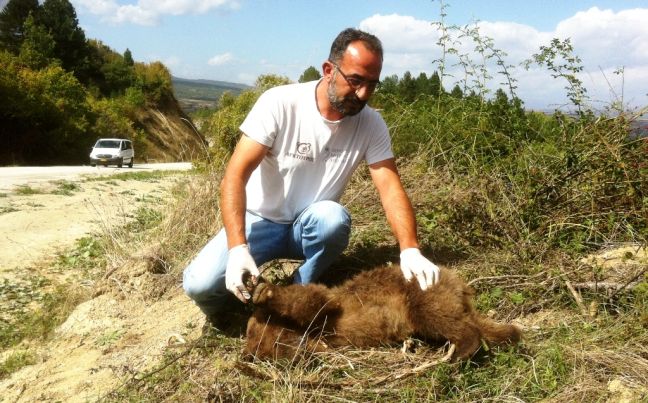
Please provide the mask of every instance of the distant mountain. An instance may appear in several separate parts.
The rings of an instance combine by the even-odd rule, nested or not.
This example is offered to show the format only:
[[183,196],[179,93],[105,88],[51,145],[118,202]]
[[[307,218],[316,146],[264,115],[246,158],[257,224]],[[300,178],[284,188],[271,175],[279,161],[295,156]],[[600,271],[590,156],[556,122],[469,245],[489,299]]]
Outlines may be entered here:
[[220,81],[201,79],[188,79],[176,77],[172,77],[172,81],[174,90],[174,94],[180,103],[181,107],[188,113],[199,108],[214,108],[224,92],[229,92],[236,95],[247,89],[251,88],[250,86],[243,84]]

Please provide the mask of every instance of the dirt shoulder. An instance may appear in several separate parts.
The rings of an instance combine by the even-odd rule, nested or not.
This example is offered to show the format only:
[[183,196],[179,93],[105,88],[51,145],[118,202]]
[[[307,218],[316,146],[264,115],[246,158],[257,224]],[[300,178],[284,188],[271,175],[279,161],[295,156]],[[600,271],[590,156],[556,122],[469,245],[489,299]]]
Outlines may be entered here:
[[[101,231],[107,227],[124,224],[140,206],[152,202],[163,203],[168,196],[168,192],[178,179],[171,176],[148,180],[138,180],[104,179],[93,181],[84,180],[70,169],[54,175],[58,180],[52,181],[34,172],[20,178],[28,182],[12,181],[10,174],[2,182],[12,184],[3,188],[0,199],[0,277],[16,269],[29,267],[35,263],[56,255],[57,251],[70,247],[81,237]],[[19,183],[26,183],[20,188]]]
[[[96,401],[134,374],[143,371],[159,362],[169,350],[174,351],[199,334],[204,317],[184,294],[177,279],[164,273],[152,273],[136,264],[125,273],[116,273],[107,280],[78,284],[78,288],[86,288],[94,297],[79,305],[46,343],[25,342],[0,354],[0,362],[12,354],[26,350],[37,361],[0,380],[0,401],[14,402],[43,401]],[[31,186],[35,194],[8,193],[1,198],[0,249],[2,253],[0,281],[17,283],[35,275],[54,279],[58,274],[46,263],[61,251],[71,248],[79,238],[94,234],[104,234],[112,228],[133,220],[140,208],[159,208],[162,212],[171,199],[171,193],[178,182],[188,180],[184,175],[172,175],[156,179],[136,180],[104,179],[97,181],[47,183]],[[161,299],[150,295],[158,290],[162,283],[167,290]],[[101,287],[102,282],[115,282],[115,287]]]

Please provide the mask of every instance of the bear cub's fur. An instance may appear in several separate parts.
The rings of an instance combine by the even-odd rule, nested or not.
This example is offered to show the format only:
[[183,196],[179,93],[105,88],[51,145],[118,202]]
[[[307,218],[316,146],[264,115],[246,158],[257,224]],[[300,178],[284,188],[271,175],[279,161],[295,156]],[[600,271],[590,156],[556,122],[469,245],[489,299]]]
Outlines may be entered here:
[[522,332],[515,326],[508,324],[500,324],[478,313],[470,302],[475,292],[449,269],[441,269],[440,281],[423,292],[416,280],[406,282],[398,266],[385,266],[367,272],[363,272],[339,286],[330,288],[317,284],[280,286],[262,282],[254,289],[252,299],[256,308],[247,325],[247,340],[244,354],[249,358],[269,359],[292,358],[298,353],[306,351],[319,352],[342,346],[368,347],[399,343],[414,335],[427,340],[448,340],[456,346],[453,359],[467,359],[479,349],[482,339],[491,346],[519,342]]

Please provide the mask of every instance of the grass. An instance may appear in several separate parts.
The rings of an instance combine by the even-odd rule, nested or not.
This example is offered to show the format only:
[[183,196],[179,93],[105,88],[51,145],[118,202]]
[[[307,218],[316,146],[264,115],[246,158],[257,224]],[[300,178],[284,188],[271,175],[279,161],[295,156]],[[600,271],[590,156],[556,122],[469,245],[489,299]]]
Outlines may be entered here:
[[82,189],[77,183],[66,181],[56,181],[57,188],[51,193],[57,195],[69,196],[78,191]]
[[159,170],[157,171],[146,171],[128,172],[124,172],[108,176],[99,176],[87,177],[83,180],[86,182],[107,182],[113,184],[117,184],[117,181],[124,181],[131,180],[147,182],[154,182],[162,178],[173,177],[179,174],[175,171],[170,170],[170,171]]
[[[516,319],[526,325],[525,339],[519,347],[483,351],[469,363],[439,363],[422,372],[413,372],[416,366],[439,359],[438,346],[419,345],[413,353],[403,355],[396,346],[367,350],[345,349],[291,365],[284,363],[242,363],[239,356],[244,340],[217,335],[196,340],[183,350],[170,350],[154,369],[136,374],[106,397],[106,401],[201,401],[213,399],[244,401],[399,401],[593,401],[617,396],[609,387],[610,381],[622,382],[638,401],[647,397],[648,373],[643,371],[648,366],[648,305],[646,281],[610,300],[605,293],[581,291],[584,306],[594,306],[593,314],[584,315],[565,284],[565,278],[580,281],[603,276],[601,268],[583,265],[571,254],[556,250],[525,260],[516,251],[475,249],[472,253],[450,253],[437,257],[461,273],[477,290],[477,307],[483,312],[491,311],[502,320]],[[158,252],[171,266],[169,273],[179,280],[184,261],[213,233],[214,179],[199,174],[189,186],[190,191],[177,192],[176,208],[159,220],[154,219],[148,233],[164,246]],[[377,202],[367,178],[360,172],[354,179],[345,199],[355,221],[351,245],[331,272],[358,270],[394,259],[397,254],[383,218],[375,213]],[[281,264],[273,264],[277,280],[285,277]],[[169,228],[174,228],[172,237],[168,236]],[[636,257],[626,252],[625,259]]]
[[[439,261],[451,265],[477,289],[477,307],[483,312],[492,311],[498,319],[522,321],[527,328],[524,342],[516,348],[485,350],[468,363],[439,363],[422,372],[414,372],[416,366],[437,360],[442,354],[436,347],[419,344],[414,353],[402,354],[396,346],[368,350],[346,349],[292,365],[281,363],[242,363],[239,356],[243,340],[217,335],[190,341],[186,348],[168,349],[165,356],[152,369],[130,375],[123,384],[104,397],[104,401],[200,401],[211,400],[284,401],[369,401],[382,400],[405,401],[536,401],[541,400],[588,401],[617,396],[609,388],[610,382],[619,381],[639,400],[646,398],[648,354],[648,284],[643,277],[636,287],[609,299],[605,293],[581,291],[582,304],[594,307],[594,315],[584,315],[565,284],[565,276],[574,283],[604,276],[605,270],[579,263],[578,257],[555,248],[529,259],[511,249],[472,247],[459,253],[451,248],[438,248],[447,253],[434,256]],[[163,213],[147,205],[136,211],[130,224],[98,238],[83,239],[76,247],[58,258],[57,265],[61,271],[97,266],[120,267],[134,251],[156,246],[144,254],[153,261],[162,263],[162,269],[148,269],[178,284],[185,263],[217,229],[217,190],[220,172],[205,172],[195,176],[174,191],[173,207]],[[395,260],[397,255],[383,217],[376,213],[377,200],[368,178],[360,171],[353,181],[344,201],[354,217],[351,246],[330,271],[348,272]],[[43,305],[46,312],[62,312],[50,325],[40,325],[39,315],[32,315],[12,338],[13,345],[27,334],[36,334],[38,340],[46,339],[49,330],[65,316],[66,301]],[[433,181],[444,176],[427,171],[412,182],[452,196],[455,188],[441,188]],[[119,330],[109,329],[95,340],[98,347],[109,348],[119,343],[123,335]],[[178,288],[160,283],[156,297],[147,301],[151,303]],[[415,190],[412,198],[425,208],[427,195]],[[286,276],[280,264],[274,264],[278,280]],[[418,175],[408,166],[401,170],[405,175]],[[16,356],[18,364],[6,363],[8,369],[22,366]],[[129,277],[127,263],[120,276]],[[636,256],[626,253],[624,259],[630,261]],[[70,290],[59,290],[59,296]]]
[[[416,351],[402,354],[397,345],[365,350],[346,348],[294,362],[242,362],[240,356],[243,340],[217,335],[190,340],[184,348],[168,349],[155,367],[129,375],[102,400],[111,401],[385,401],[620,401],[618,385],[631,396],[630,401],[648,401],[648,276],[645,262],[617,264],[611,268],[582,261],[586,255],[624,242],[645,247],[648,237],[648,183],[644,152],[627,139],[627,114],[616,118],[596,117],[579,102],[577,118],[560,113],[549,116],[521,111],[519,104],[500,98],[496,103],[472,95],[459,98],[443,95],[437,98],[418,96],[413,102],[383,101],[381,108],[392,131],[395,149],[405,157],[399,161],[400,175],[416,209],[422,248],[435,262],[452,267],[476,289],[476,308],[501,320],[516,321],[525,327],[523,343],[511,348],[483,350],[467,363],[442,363],[440,346],[417,343]],[[223,167],[210,170],[206,167],[174,191],[174,207],[162,213],[146,205],[137,211],[131,224],[107,232],[100,242],[103,261],[125,279],[133,276],[129,262],[135,250],[148,262],[147,272],[158,274],[154,297],[146,298],[147,304],[177,292],[186,263],[218,229],[218,190]],[[398,250],[383,215],[366,168],[354,176],[342,200],[354,219],[350,246],[329,271],[332,277],[398,260]],[[83,267],[97,245],[87,244],[65,259],[63,263]],[[109,180],[155,180],[166,173],[128,173]],[[96,341],[103,346],[115,344],[121,339],[120,331],[108,330]],[[286,277],[281,264],[274,264],[279,279]],[[612,291],[600,286],[607,281],[620,285]],[[216,131],[214,144],[228,144],[217,139],[224,134]],[[225,146],[214,155],[228,155]]]
[[0,379],[2,379],[22,368],[33,364],[36,362],[36,358],[31,352],[27,351],[17,351],[10,354],[0,365]]
[[43,192],[42,190],[38,189],[36,189],[28,185],[20,185],[15,188],[15,193],[19,195],[26,196],[38,194],[42,194]]
[[26,340],[46,340],[54,328],[61,324],[78,304],[89,298],[91,293],[90,289],[79,285],[94,277],[105,264],[104,252],[101,240],[95,237],[85,237],[78,240],[74,247],[58,255],[53,263],[47,262],[53,273],[68,273],[64,281],[54,281],[47,277],[33,274],[23,278],[4,279],[0,284],[0,301],[3,307],[3,312],[0,318],[0,350],[15,346]]
[[[104,273],[114,251],[113,232],[102,235],[87,236],[77,240],[75,246],[58,254],[52,261],[43,262],[48,272],[56,275],[46,277],[38,275],[3,280],[0,284],[0,303],[3,308],[0,317],[0,352],[5,352],[0,365],[0,378],[5,377],[25,366],[33,364],[37,359],[36,353],[30,349],[35,343],[46,342],[51,336],[54,329],[61,324],[78,305],[91,297],[93,290],[90,286]],[[123,228],[115,230],[121,232],[121,236],[131,239],[141,237],[142,233],[156,227],[160,223],[162,216],[159,210],[160,198],[148,196],[137,200],[142,204]],[[106,347],[118,341],[124,332],[118,331],[108,331],[97,339],[97,344]],[[66,195],[79,190],[79,185],[68,182],[59,182],[56,194]],[[138,175],[124,175],[124,180],[155,180],[168,174],[159,175],[152,172]],[[21,194],[35,194],[39,192],[25,186]]]
[[3,214],[19,211],[21,211],[20,210],[11,205],[9,206],[4,206],[0,207],[0,215]]

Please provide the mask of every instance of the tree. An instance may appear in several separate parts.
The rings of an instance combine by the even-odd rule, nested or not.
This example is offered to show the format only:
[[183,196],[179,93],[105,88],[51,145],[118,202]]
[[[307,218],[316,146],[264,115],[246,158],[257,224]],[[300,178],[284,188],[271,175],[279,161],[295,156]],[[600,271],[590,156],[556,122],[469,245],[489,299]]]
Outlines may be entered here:
[[430,92],[432,95],[437,97],[444,92],[440,78],[440,77],[437,71],[435,71],[429,79],[430,85]]
[[258,77],[255,83],[255,87],[262,92],[274,87],[292,83],[288,77],[271,74],[266,75],[262,75]]
[[421,94],[430,95],[431,93],[431,88],[430,83],[427,76],[425,72],[421,72],[417,78],[415,80],[415,85],[417,94]]
[[400,80],[399,87],[399,94],[405,102],[411,102],[415,100],[417,95],[417,91],[416,80],[412,78],[411,72],[407,71],[403,74],[403,78]]
[[0,13],[0,48],[9,50],[12,54],[18,54],[25,35],[24,29],[24,25],[29,15],[35,15],[39,8],[38,0],[10,0]]
[[458,84],[456,84],[453,88],[450,94],[453,97],[459,99],[463,98],[464,95],[462,90]]
[[72,72],[83,83],[88,83],[91,73],[89,56],[90,51],[84,32],[79,26],[75,10],[71,3],[67,0],[45,0],[41,8],[38,21],[48,29],[54,40],[55,44],[55,54],[57,58],[61,60],[62,66],[65,70]]
[[303,83],[305,82],[318,80],[322,77],[320,73],[315,67],[311,66],[310,65],[303,73],[300,77],[298,81],[298,82]]
[[134,64],[134,62],[131,51],[127,48],[123,55],[124,61],[125,62],[127,66],[133,66]]
[[24,35],[24,39],[20,48],[19,59],[27,66],[33,69],[40,69],[52,63],[53,61],[55,44],[52,37],[43,26],[36,25],[35,20],[31,14],[25,22]]
[[378,93],[385,94],[396,95],[398,91],[399,79],[396,74],[384,77],[381,81],[381,85]]

